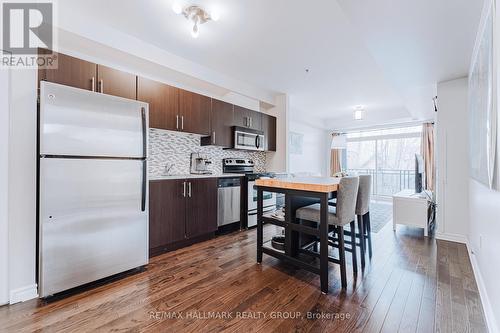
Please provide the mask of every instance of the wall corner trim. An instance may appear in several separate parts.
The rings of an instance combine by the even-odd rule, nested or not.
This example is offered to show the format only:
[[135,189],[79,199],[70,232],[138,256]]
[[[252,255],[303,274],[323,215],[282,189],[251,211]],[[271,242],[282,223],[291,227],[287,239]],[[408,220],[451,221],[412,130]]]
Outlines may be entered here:
[[38,297],[38,293],[37,284],[32,284],[34,285],[30,285],[12,290],[10,292],[10,299],[9,303],[12,304],[19,303],[17,302],[22,302],[33,299]]
[[493,309],[490,302],[478,263],[477,264],[476,256],[472,253],[468,242],[466,243],[470,261],[471,262],[475,279],[478,286],[481,301],[484,311],[487,327],[488,325],[489,332],[494,333],[500,333],[500,330],[495,318]]

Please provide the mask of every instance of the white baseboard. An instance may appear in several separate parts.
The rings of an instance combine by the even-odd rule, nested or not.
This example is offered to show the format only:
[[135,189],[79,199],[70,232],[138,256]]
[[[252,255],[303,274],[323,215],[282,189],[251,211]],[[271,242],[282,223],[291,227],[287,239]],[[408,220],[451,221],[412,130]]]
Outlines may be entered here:
[[34,285],[31,285],[12,290],[10,292],[10,299],[9,303],[12,304],[20,302],[23,302],[32,299],[37,298],[38,296],[37,284],[32,284]]
[[471,262],[476,282],[478,286],[481,301],[485,315],[486,322],[490,333],[500,333],[500,330],[495,318],[494,314],[484,283],[476,258],[472,251],[467,241],[467,249],[469,254],[469,258]]
[[454,242],[465,244],[468,244],[468,241],[466,236],[457,234],[453,234],[436,232],[435,234],[435,238],[441,240],[449,241]]

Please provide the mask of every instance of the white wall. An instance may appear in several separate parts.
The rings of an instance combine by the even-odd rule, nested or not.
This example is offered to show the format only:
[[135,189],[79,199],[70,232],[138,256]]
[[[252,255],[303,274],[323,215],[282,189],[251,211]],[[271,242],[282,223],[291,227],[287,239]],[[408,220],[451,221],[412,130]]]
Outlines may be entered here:
[[[500,250],[500,192],[491,190],[486,186],[470,178],[469,193],[470,202],[469,239],[469,248],[474,269],[490,331],[493,332],[500,332],[500,291],[500,285],[497,280],[500,275],[500,262],[499,258]],[[500,41],[500,33],[495,33],[495,56],[494,68],[496,75],[496,99],[494,99],[497,107],[500,100],[500,70],[498,56]],[[496,27],[495,32],[499,32],[500,12],[497,8],[495,20],[494,20]],[[500,145],[497,148],[496,167],[500,169]],[[481,26],[483,26],[485,14],[490,1],[486,1]],[[500,144],[500,135],[497,141]],[[500,126],[499,119],[496,123]],[[500,179],[494,179],[498,182]]]
[[9,202],[8,210],[9,228],[9,273],[10,303],[26,300],[37,296],[37,290],[35,281],[36,245],[36,146],[37,137],[36,124],[37,119],[36,114],[37,110],[36,101],[36,70],[17,69],[11,71],[10,100],[10,126],[9,149],[9,184],[8,188]]
[[278,172],[283,173],[288,172],[289,168],[288,143],[289,123],[289,100],[288,95],[284,94],[276,97],[275,104],[276,106],[264,112],[277,117],[277,129],[276,138],[277,152],[268,152],[266,156],[266,170],[270,172]]
[[436,125],[436,135],[437,149],[436,154],[437,176],[437,228],[436,237],[465,243],[467,239],[469,210],[469,193],[468,132],[468,78],[462,78],[444,82],[438,83],[438,109]]
[[[498,332],[500,320],[500,285],[497,280],[500,275],[500,262],[499,258],[500,250],[500,192],[496,192],[477,182],[471,179],[469,192],[470,200],[470,213],[469,240],[470,250],[473,252],[472,257],[475,266],[477,282],[482,292],[481,296],[483,300],[489,321],[491,331],[494,332],[492,326],[496,326]],[[493,311],[490,309],[498,309]]]
[[8,183],[8,156],[9,148],[8,144],[9,134],[9,70],[0,70],[0,305],[8,303],[9,299],[8,271]]
[[327,170],[329,157],[328,141],[329,135],[327,131],[308,125],[296,120],[290,120],[290,132],[294,132],[303,134],[303,150],[302,154],[289,154],[289,172],[292,173],[304,173],[303,172],[316,174],[320,174],[323,176],[327,176],[328,174]]
[[500,309],[500,286],[497,281],[500,274],[500,262],[497,257],[500,252],[500,192],[493,191],[469,177],[469,147],[468,104],[467,95],[468,85],[467,78],[438,83],[438,97],[439,107],[436,126],[437,156],[437,228],[436,237],[443,239],[467,243],[489,328],[491,332],[498,332],[498,322],[500,322],[500,312],[492,309]]

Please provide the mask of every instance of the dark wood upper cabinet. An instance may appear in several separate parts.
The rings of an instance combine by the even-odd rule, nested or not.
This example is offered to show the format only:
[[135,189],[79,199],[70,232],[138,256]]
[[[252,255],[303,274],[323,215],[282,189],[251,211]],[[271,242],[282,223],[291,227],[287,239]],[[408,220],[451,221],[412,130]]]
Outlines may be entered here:
[[237,126],[244,127],[256,130],[262,130],[262,113],[245,108],[240,106],[234,105],[234,125]]
[[[233,135],[232,126],[238,126],[265,132],[266,140],[266,150],[276,151],[276,118],[239,106],[234,105],[192,92],[184,90],[159,82],[141,77],[135,75],[59,53],[53,53],[57,59],[58,69],[47,69],[39,68],[38,73],[39,79],[74,87],[149,103],[149,126],[153,128],[181,131],[199,134],[204,136],[201,141],[202,145],[214,145],[228,148],[232,146]],[[45,49],[39,49],[39,54],[47,54],[53,52]]]
[[[39,79],[44,80],[77,88],[95,91],[97,82],[97,64],[89,62],[63,54],[59,53],[57,55],[57,69],[39,69]],[[48,50],[40,50],[39,53],[46,53]]]
[[185,239],[186,232],[185,229],[185,199],[183,195],[184,180],[170,180],[166,181],[151,181],[149,189],[150,194],[149,213],[149,248],[153,249],[183,240]]
[[180,130],[185,132],[194,133],[202,135],[210,135],[210,122],[211,98],[203,95],[180,89],[179,95],[180,121]]
[[180,128],[179,101],[179,89],[160,82],[138,77],[137,82],[137,100],[149,103],[149,127],[170,130],[176,130]]
[[229,103],[214,99],[212,99],[211,118],[211,128],[210,137],[202,138],[201,142],[203,145],[214,145],[223,147],[230,148],[232,144],[232,135],[233,137],[232,127],[234,123],[234,114],[233,105]]
[[266,144],[265,149],[268,151],[276,151],[276,145],[277,123],[277,118],[266,114],[262,114],[262,129],[264,132]]
[[135,100],[137,97],[136,86],[137,88],[136,81],[137,77],[135,75],[114,69],[106,66],[98,65],[97,68],[97,91],[103,93],[107,94]]
[[217,230],[217,178],[201,178],[199,179],[188,179],[188,197],[186,201],[186,232],[187,238],[190,238],[214,232]]

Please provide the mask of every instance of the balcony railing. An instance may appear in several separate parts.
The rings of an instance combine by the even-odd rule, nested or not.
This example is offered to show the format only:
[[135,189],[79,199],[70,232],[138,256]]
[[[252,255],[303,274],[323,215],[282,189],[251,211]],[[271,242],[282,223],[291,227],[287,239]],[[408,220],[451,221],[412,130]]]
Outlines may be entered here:
[[348,169],[347,173],[364,174],[372,175],[372,194],[379,196],[390,196],[405,189],[415,189],[415,170],[404,170],[382,169],[374,170],[376,169]]

